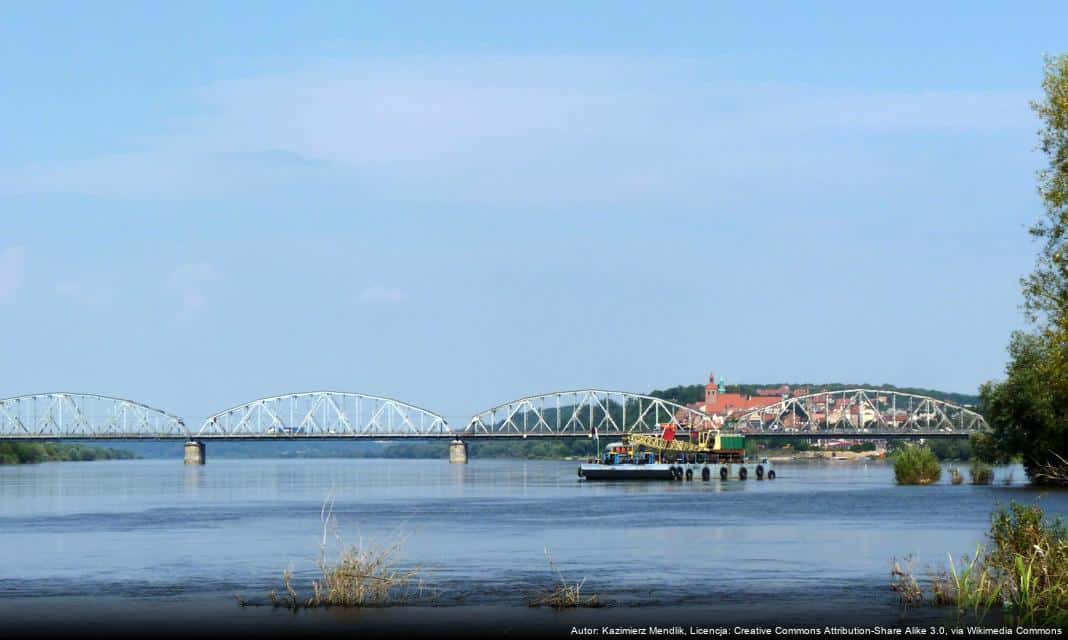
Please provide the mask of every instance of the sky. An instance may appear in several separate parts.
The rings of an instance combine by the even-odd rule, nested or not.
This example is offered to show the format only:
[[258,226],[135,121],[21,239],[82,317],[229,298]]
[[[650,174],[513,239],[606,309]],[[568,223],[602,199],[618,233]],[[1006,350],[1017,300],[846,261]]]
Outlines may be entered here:
[[391,396],[444,414],[452,424],[522,395],[589,387],[638,391],[704,382],[711,370],[729,382],[838,381],[974,392],[983,381],[1002,376],[1009,333],[1024,327],[1019,283],[1038,250],[1025,230],[1042,213],[1034,174],[1043,164],[1029,101],[1039,97],[1043,54],[1064,53],[1068,4],[1050,3],[667,3],[593,2],[481,3],[451,2],[6,3],[0,14],[0,397],[54,390],[128,397],[197,421],[233,405],[277,393],[328,389]]

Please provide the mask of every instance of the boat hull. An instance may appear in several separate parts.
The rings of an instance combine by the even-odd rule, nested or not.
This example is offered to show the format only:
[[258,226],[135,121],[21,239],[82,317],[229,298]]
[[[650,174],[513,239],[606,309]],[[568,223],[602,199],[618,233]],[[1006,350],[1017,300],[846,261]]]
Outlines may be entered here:
[[579,475],[587,480],[674,480],[672,465],[664,464],[646,464],[642,465],[624,464],[611,465],[595,464],[584,464],[580,466]]
[[700,480],[753,480],[774,479],[776,475],[773,465],[766,460],[758,462],[732,463],[696,463],[616,464],[587,463],[579,466],[578,473],[579,477],[589,480]]

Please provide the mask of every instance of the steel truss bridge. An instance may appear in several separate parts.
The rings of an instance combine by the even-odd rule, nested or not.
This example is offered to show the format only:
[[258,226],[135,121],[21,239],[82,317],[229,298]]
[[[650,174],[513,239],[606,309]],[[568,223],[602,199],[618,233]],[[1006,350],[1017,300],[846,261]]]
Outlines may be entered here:
[[707,414],[660,398],[621,391],[586,389],[548,393],[520,398],[477,413],[463,428],[451,428],[444,416],[395,399],[351,392],[319,391],[272,396],[232,407],[192,427],[173,414],[131,400],[83,393],[45,393],[0,399],[0,441],[87,440],[183,440],[187,441],[301,439],[426,440],[439,439],[458,440],[530,438],[618,437],[624,434],[659,433],[665,423],[675,425],[684,438],[691,428],[717,427],[761,437],[846,438],[871,439],[937,437],[965,437],[989,428],[981,415],[967,408],[922,396],[888,390],[866,389],[816,393],[781,401],[731,418],[723,425],[714,424]]
[[859,388],[846,390],[819,392],[788,398],[767,406],[741,414],[727,422],[727,428],[737,432],[766,437],[838,438],[865,439],[963,437],[987,431],[989,427],[984,417],[972,409],[929,397],[892,390]]

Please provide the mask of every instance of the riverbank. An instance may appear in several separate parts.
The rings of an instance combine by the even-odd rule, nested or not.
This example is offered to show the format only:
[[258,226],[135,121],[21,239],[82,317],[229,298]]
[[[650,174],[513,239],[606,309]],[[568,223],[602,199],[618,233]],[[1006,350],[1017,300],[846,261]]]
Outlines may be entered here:
[[136,454],[130,451],[101,447],[78,444],[52,443],[36,443],[32,442],[24,443],[0,442],[0,465],[31,464],[46,462],[56,462],[131,459],[139,458]]
[[883,450],[857,452],[849,451],[810,451],[796,452],[767,452],[767,458],[773,462],[826,462],[830,461],[841,462],[860,462],[883,461],[887,460],[887,452]]

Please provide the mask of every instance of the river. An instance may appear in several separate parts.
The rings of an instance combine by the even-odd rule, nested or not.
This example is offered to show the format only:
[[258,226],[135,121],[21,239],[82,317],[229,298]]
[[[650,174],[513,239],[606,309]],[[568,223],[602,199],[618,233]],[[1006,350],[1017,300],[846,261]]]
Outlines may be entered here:
[[[205,467],[186,467],[178,460],[101,461],[0,467],[0,625],[6,628],[84,627],[86,621],[130,630],[147,623],[166,624],[171,631],[246,627],[279,634],[291,629],[402,628],[409,632],[477,623],[491,630],[565,630],[586,624],[708,624],[944,624],[950,615],[943,608],[902,609],[888,586],[891,558],[913,555],[917,569],[946,564],[946,553],[971,553],[984,539],[992,509],[1013,500],[1043,505],[1049,514],[1068,515],[1068,492],[1041,492],[1025,485],[1022,469],[1013,470],[1014,486],[952,486],[946,472],[937,486],[898,487],[886,463],[779,464],[777,480],[615,484],[579,482],[575,462],[474,460],[468,465],[451,465],[442,460],[211,459]],[[321,511],[329,499],[344,540],[381,546],[400,541],[398,560],[424,572],[426,591],[412,606],[365,611],[307,611],[296,614],[267,607],[239,607],[234,594],[262,603],[289,566],[301,593],[309,594],[322,532]],[[526,607],[527,599],[553,582],[547,552],[562,575],[615,606],[594,610],[556,612]]]

